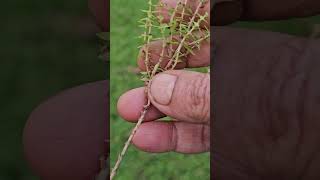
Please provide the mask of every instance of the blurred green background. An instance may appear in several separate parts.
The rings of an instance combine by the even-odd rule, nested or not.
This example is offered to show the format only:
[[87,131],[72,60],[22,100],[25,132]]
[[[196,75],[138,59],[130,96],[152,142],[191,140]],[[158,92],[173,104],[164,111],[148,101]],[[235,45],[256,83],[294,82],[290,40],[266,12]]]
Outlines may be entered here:
[[[140,40],[137,38],[141,31],[138,27],[137,21],[143,17],[141,9],[146,9],[146,0],[137,0],[133,1],[121,0],[111,0],[111,50],[110,54],[111,64],[111,117],[110,121],[111,127],[111,166],[113,166],[117,158],[118,154],[122,148],[133,126],[134,125],[124,121],[118,116],[116,108],[117,99],[126,91],[143,85],[139,79],[139,75],[137,75],[136,62]],[[153,154],[144,153],[131,146],[127,154],[124,159],[116,179],[127,180],[134,180],[139,179],[144,180],[181,179],[185,180],[202,179],[210,179],[210,157],[208,153],[197,155],[184,155],[175,153]],[[231,26],[244,27],[255,29],[261,29],[280,32],[302,36],[308,36],[315,31],[315,24],[320,24],[320,17],[311,17],[313,18],[286,21],[272,22],[251,23],[246,22],[236,23]]]
[[2,0],[0,4],[0,99],[0,180],[33,180],[37,179],[28,167],[23,157],[22,140],[22,131],[29,114],[39,103],[62,90],[76,86],[85,83],[104,79],[107,72],[101,60],[97,58],[99,50],[98,41],[95,34],[98,30],[89,12],[86,0],[51,0],[47,1],[41,0]]

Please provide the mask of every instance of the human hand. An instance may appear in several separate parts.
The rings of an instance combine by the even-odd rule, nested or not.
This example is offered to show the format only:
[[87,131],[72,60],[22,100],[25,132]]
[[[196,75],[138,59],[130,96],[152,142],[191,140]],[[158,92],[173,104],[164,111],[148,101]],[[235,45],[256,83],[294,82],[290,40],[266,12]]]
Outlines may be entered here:
[[[316,168],[320,163],[317,159],[318,154],[315,150],[320,146],[317,142],[319,126],[317,120],[320,116],[316,109],[319,109],[318,99],[320,88],[314,77],[319,77],[319,63],[315,60],[320,57],[316,49],[320,46],[318,41],[300,38],[277,33],[250,31],[242,29],[220,28],[215,27],[212,33],[216,48],[214,59],[214,106],[212,110],[215,115],[212,144],[214,177],[216,179],[294,179],[301,178],[305,179],[320,178]],[[159,136],[153,137],[152,131],[145,136],[140,136],[146,139],[135,142],[138,147],[154,152],[164,152],[159,147],[164,145],[156,144],[164,136],[158,132]],[[138,95],[132,91],[132,95],[126,94],[119,100],[119,110],[123,117],[133,121],[138,116],[144,102],[136,109],[130,109],[129,105],[121,105],[121,100]],[[288,16],[274,16],[274,18],[292,17]],[[181,69],[190,64],[181,64]],[[139,97],[143,98],[143,91],[141,90]],[[160,115],[149,119],[153,120],[160,117]],[[296,14],[295,16],[310,14],[305,11],[306,14]],[[269,16],[260,19],[271,19]],[[162,129],[157,127],[155,131]],[[158,111],[155,107],[153,111]],[[165,143],[165,147],[170,146]],[[173,150],[169,148],[164,150]]]
[[96,21],[96,24],[100,27],[102,31],[107,32],[109,29],[109,9],[110,1],[108,0],[89,0],[88,3],[89,8],[94,17]]
[[[221,28],[215,27],[212,33],[216,47],[216,52],[214,58],[214,98],[214,107],[213,112],[215,120],[213,125],[212,156],[213,160],[212,167],[216,172],[212,174],[214,179],[224,180],[233,179],[244,180],[275,179],[319,179],[320,175],[316,168],[320,165],[320,161],[316,158],[319,154],[317,150],[319,146],[318,139],[319,124],[317,120],[320,116],[316,109],[319,105],[316,100],[319,95],[319,84],[315,82],[315,77],[319,77],[320,64],[316,61],[320,56],[317,50],[320,45],[319,40],[299,38],[278,33],[250,31],[243,29]],[[294,17],[300,17],[317,14],[320,10],[320,1],[248,1],[244,4],[235,1],[222,3],[218,0],[213,12],[213,18],[216,25],[228,24],[237,20],[257,20],[284,19]]]
[[211,167],[216,171],[213,175],[214,179],[237,179],[241,180],[278,179],[320,179],[320,174],[317,168],[320,164],[318,149],[320,145],[318,141],[320,137],[319,132],[320,127],[319,122],[319,98],[320,86],[317,79],[320,75],[319,51],[320,41],[315,39],[308,39],[271,32],[261,32],[243,29],[227,28],[216,28],[212,35],[216,43],[216,52],[214,57],[213,102],[214,109],[212,109],[214,116],[212,148],[213,163]]
[[[109,153],[109,135],[108,101],[109,81],[98,81],[93,83],[83,84],[73,88],[59,92],[58,94],[48,99],[33,110],[24,128],[23,135],[23,142],[25,158],[33,172],[42,179],[47,180],[68,180],[72,179],[83,180],[93,179],[96,175],[105,175],[103,169],[106,163]],[[102,31],[107,31],[109,25],[107,16],[109,15],[107,0],[89,0],[89,5],[92,13],[96,19],[96,23],[100,25]]]
[[[270,179],[319,179],[320,173],[316,170],[320,163],[316,157],[318,156],[317,150],[319,146],[317,133],[319,129],[318,121],[319,113],[313,108],[320,108],[316,100],[319,95],[319,86],[314,79],[320,75],[320,64],[316,61],[320,56],[317,50],[320,44],[319,40],[299,38],[278,33],[250,31],[243,29],[221,28],[215,27],[212,33],[216,47],[214,59],[214,95],[213,99],[214,107],[213,112],[215,121],[213,127],[212,155],[213,159],[212,168],[216,171],[213,175],[214,179],[243,179],[247,180]],[[297,6],[298,1],[281,1],[282,5],[272,7],[273,1],[247,1],[245,11],[230,11],[236,4],[215,5],[215,24],[226,24],[240,19],[253,20],[283,19],[293,17],[301,17],[309,15],[315,15],[320,9],[320,1],[304,1]],[[224,12],[239,12],[232,15]],[[312,4],[312,8],[307,7]]]
[[213,13],[212,24],[219,25],[228,24],[234,22],[238,20],[274,20],[286,19],[296,17],[304,17],[309,16],[316,15],[320,13],[320,1],[316,0],[280,0],[282,1],[274,0],[215,0],[215,3],[211,5],[213,6],[212,13]]
[[[161,152],[174,151],[184,153],[197,153],[209,151],[210,141],[210,75],[202,73],[180,70],[173,70],[158,74],[154,77],[150,86],[149,96],[152,106],[147,113],[145,123],[142,124],[133,138],[133,143],[140,149],[151,152]],[[145,103],[145,88],[137,88],[126,93],[118,100],[118,109],[119,113],[123,118],[132,122],[137,121]],[[202,45],[200,50],[195,51],[195,55],[191,55],[176,67],[181,68],[189,67],[188,68],[210,66],[210,43],[206,41]],[[149,44],[151,63],[156,64],[159,58],[161,52],[162,42],[156,41]],[[175,7],[174,1],[162,1],[168,5],[160,9],[165,20],[168,21],[167,9]],[[141,70],[145,70],[144,63],[144,53],[141,52],[137,62]],[[168,116],[174,119],[174,121],[155,121],[164,116]],[[210,4],[206,3],[201,9],[202,14],[209,11]],[[192,3],[188,5],[192,8],[196,8],[197,4],[195,1],[188,1]],[[162,67],[165,67],[169,59],[163,59]]]
[[24,129],[23,135],[24,155],[33,172],[43,180],[68,180],[72,179],[81,180],[86,180],[91,179],[101,171],[99,164],[103,157],[108,155],[109,143],[105,140],[109,139],[108,134],[109,128],[108,117],[109,113],[105,110],[109,107],[108,101],[109,81],[99,81],[81,85],[61,92],[56,95],[48,99],[35,108],[29,117]]

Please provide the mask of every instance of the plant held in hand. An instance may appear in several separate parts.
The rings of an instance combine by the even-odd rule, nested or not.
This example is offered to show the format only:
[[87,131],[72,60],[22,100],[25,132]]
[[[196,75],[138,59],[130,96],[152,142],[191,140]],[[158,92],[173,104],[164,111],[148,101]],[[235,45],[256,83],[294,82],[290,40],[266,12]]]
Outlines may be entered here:
[[[143,11],[146,16],[138,22],[142,24],[139,26],[144,29],[144,33],[139,37],[143,40],[144,46],[141,48],[144,55],[144,63],[146,68],[146,72],[141,72],[142,76],[141,80],[145,82],[145,90],[147,101],[142,110],[141,115],[136,125],[131,132],[129,137],[118,157],[118,159],[110,174],[110,180],[114,178],[120,166],[122,160],[127,151],[136,132],[144,120],[151,103],[147,95],[151,83],[154,76],[159,73],[169,70],[175,69],[178,64],[184,62],[187,56],[194,54],[194,50],[200,49],[202,42],[208,40],[210,36],[210,29],[202,24],[208,24],[207,20],[209,15],[208,13],[200,14],[200,10],[205,4],[210,2],[207,0],[200,0],[194,11],[187,5],[189,0],[182,0],[177,3],[176,7],[170,10],[170,18],[167,23],[157,10],[157,6],[163,7],[167,4],[161,4],[155,5],[153,0],[147,0],[148,5],[148,9]],[[153,41],[160,41],[163,43],[159,57],[156,61],[152,59],[149,47]]]

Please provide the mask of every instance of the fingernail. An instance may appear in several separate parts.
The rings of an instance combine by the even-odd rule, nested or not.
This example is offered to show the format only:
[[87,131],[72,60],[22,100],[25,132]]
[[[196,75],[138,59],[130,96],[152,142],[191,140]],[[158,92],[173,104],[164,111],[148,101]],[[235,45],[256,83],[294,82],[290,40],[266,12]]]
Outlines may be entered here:
[[177,78],[177,76],[172,75],[163,73],[156,75],[152,81],[152,83],[150,89],[150,94],[156,102],[162,105],[167,105],[170,103],[174,89]]

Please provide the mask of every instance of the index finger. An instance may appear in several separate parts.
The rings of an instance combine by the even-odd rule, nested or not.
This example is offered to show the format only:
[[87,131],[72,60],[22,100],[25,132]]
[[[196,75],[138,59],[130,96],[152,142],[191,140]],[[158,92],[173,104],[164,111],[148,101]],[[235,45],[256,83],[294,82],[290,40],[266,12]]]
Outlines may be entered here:
[[171,10],[176,8],[179,4],[180,3],[182,3],[182,7],[185,7],[183,8],[177,8],[177,12],[174,17],[181,17],[184,11],[183,19],[187,21],[193,18],[189,15],[185,14],[187,11],[187,9],[191,9],[192,12],[195,12],[199,5],[201,5],[199,9],[199,14],[201,15],[205,15],[203,14],[208,13],[209,16],[207,17],[206,22],[200,23],[201,27],[210,27],[210,0],[206,0],[202,2],[204,0],[160,0],[158,8],[160,15],[164,17],[163,21],[165,22],[169,22],[171,18]]
[[[183,62],[178,63],[175,69],[192,68],[202,67],[206,67],[210,65],[210,50],[211,42],[206,40],[206,41],[201,42],[201,48],[199,49],[195,49],[193,54],[188,55],[188,56],[183,59]],[[150,43],[149,42],[150,63],[151,65],[155,65],[159,62],[159,58],[161,55],[163,40],[157,40],[159,41],[154,41]],[[144,71],[146,70],[146,69],[145,62],[144,64],[146,53],[145,55],[144,48],[141,48],[137,59],[137,63],[140,69]],[[169,52],[169,47],[166,47],[166,54],[163,58],[162,63],[160,63],[160,68],[165,68],[169,61],[170,60],[168,52]],[[173,46],[174,51],[175,50],[176,46]]]

